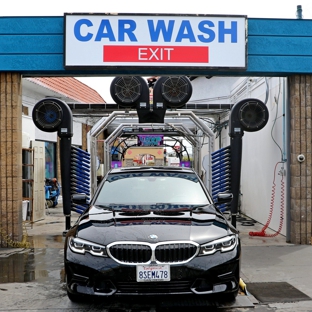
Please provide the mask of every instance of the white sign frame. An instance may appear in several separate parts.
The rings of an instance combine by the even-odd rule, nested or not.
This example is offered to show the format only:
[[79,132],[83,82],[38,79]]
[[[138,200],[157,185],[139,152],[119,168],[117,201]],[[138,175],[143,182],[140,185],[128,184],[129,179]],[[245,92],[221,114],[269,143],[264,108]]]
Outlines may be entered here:
[[64,13],[65,22],[64,35],[64,67],[69,69],[110,68],[126,67],[131,68],[149,68],[153,67],[162,68],[208,68],[246,70],[247,66],[247,16],[243,15],[236,16],[220,15],[180,15],[158,14],[98,14],[76,13]]

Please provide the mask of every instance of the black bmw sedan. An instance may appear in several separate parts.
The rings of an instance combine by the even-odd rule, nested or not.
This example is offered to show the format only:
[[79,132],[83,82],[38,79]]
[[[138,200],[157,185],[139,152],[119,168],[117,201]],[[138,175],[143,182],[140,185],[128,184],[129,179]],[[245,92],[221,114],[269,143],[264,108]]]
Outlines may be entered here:
[[[67,233],[65,243],[65,266],[67,290],[68,297],[73,301],[79,301],[88,296],[104,297],[123,295],[207,295],[221,295],[225,301],[234,300],[239,290],[241,248],[238,232],[215,206],[210,195],[199,177],[192,169],[177,167],[133,167],[127,168],[112,169],[101,182],[88,208]],[[86,197],[81,195],[73,195],[73,201],[77,203],[86,203]],[[220,203],[231,199],[231,194],[223,194],[219,197]]]

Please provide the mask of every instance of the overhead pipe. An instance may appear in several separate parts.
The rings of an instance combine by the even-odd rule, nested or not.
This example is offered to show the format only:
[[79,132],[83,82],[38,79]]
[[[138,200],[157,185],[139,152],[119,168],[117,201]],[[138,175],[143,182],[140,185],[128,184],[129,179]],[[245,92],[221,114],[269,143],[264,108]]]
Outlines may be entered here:
[[[111,123],[119,117],[125,118],[137,118],[137,111],[131,111],[128,112],[124,111],[113,111],[108,117],[104,117],[99,120],[92,128],[88,133],[87,136],[88,150],[92,156],[93,155],[96,155],[96,137],[103,131],[108,128]],[[166,116],[170,118],[177,117],[185,117],[189,119],[209,137],[211,151],[214,147],[212,138],[214,137],[213,131],[199,118],[192,112],[186,111],[167,111]],[[96,172],[95,168],[96,166],[95,157],[93,156],[91,159],[91,194],[94,194],[97,184]],[[138,126],[141,124],[137,123],[132,124]],[[148,124],[151,126],[152,124]]]
[[303,18],[302,13],[302,6],[301,5],[297,5],[296,18],[298,19],[302,19]]

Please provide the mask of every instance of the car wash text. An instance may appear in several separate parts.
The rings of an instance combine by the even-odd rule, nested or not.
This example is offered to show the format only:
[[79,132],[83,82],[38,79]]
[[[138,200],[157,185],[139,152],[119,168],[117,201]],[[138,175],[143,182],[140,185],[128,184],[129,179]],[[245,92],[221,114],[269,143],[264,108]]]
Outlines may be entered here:
[[[220,42],[225,42],[225,36],[228,35],[230,42],[235,43],[237,42],[237,21],[230,21],[230,27],[225,27],[225,21],[218,21],[217,25],[209,20],[200,21],[197,26],[200,35],[196,35],[189,20],[182,20],[179,24],[174,20],[169,20],[166,26],[164,19],[155,21],[151,20],[147,20],[147,28],[149,37],[151,42],[158,42],[161,36],[164,42],[181,42],[185,41],[192,43],[197,41],[205,43],[209,43],[217,39]],[[92,30],[93,24],[89,19],[80,19],[75,23],[74,32],[76,39],[80,41],[88,41],[92,40],[96,41],[107,40],[110,42],[123,42],[128,38],[130,42],[138,42],[135,32],[137,26],[135,20],[123,19],[118,20],[118,27],[115,34],[109,19],[102,19],[99,27]],[[173,29],[177,27],[176,36],[173,36]],[[216,37],[216,31],[218,31],[218,36]]]
[[[86,51],[86,46],[96,48],[96,52],[91,53],[98,57],[97,65],[114,65],[124,63],[139,65],[143,64],[150,65],[163,63],[167,65],[190,64],[196,64],[208,66],[214,66],[213,62],[220,63],[217,50],[221,48],[229,49],[234,52],[239,51],[244,53],[241,59],[245,59],[245,19],[240,17],[233,18],[229,17],[189,16],[121,16],[75,15],[65,15],[66,19],[66,56],[72,52]],[[70,45],[77,48],[71,49],[68,43],[69,38]],[[235,67],[245,66],[239,64]]]

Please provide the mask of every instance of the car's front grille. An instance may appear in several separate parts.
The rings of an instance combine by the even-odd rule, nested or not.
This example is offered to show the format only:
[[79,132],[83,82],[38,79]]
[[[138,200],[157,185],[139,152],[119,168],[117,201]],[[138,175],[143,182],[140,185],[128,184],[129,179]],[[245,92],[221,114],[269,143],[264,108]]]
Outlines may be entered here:
[[150,247],[148,245],[136,244],[129,244],[123,243],[121,244],[116,244],[110,247],[109,246],[109,251],[112,257],[122,263],[146,263],[150,260],[152,255],[152,251]]
[[148,243],[120,242],[116,242],[107,246],[107,250],[110,257],[114,259],[118,262],[124,264],[147,264],[153,261],[159,263],[181,264],[189,261],[197,255],[199,247],[197,243],[186,241],[181,242],[176,242],[154,243],[156,244]]
[[124,294],[162,294],[191,293],[191,281],[170,281],[168,282],[155,282],[145,283],[129,282],[125,282],[117,283],[117,293]]
[[155,257],[157,261],[164,263],[170,263],[183,262],[188,260],[194,256],[196,254],[197,248],[198,247],[191,243],[172,243],[170,244],[163,244],[156,247],[155,252]]

